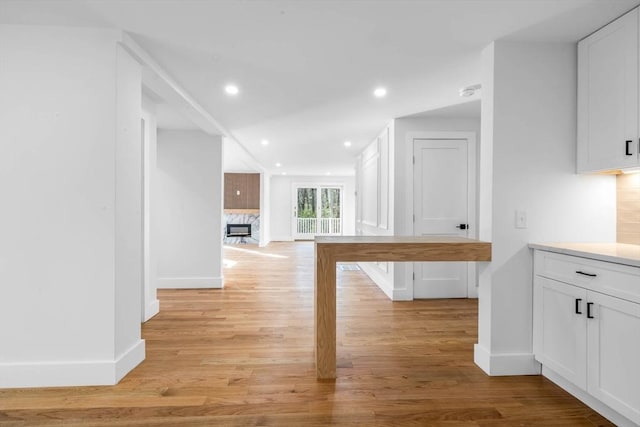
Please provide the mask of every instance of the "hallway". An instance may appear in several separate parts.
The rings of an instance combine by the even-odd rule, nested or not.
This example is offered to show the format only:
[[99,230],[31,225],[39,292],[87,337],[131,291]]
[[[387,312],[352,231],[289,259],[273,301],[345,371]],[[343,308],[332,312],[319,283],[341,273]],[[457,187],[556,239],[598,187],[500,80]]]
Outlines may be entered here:
[[60,425],[71,426],[218,426],[281,425],[286,426],[363,425],[406,426],[479,426],[550,425],[583,426],[610,425],[607,421],[541,376],[517,377],[488,377],[473,362],[473,345],[477,340],[477,300],[427,300],[412,302],[392,302],[361,271],[338,268],[338,379],[334,382],[316,382],[313,357],[313,243],[271,243],[266,249],[251,245],[225,246],[225,288],[221,290],[158,290],[162,311],[143,326],[142,334],[146,342],[146,360],[115,386],[8,390],[0,390],[0,426]]

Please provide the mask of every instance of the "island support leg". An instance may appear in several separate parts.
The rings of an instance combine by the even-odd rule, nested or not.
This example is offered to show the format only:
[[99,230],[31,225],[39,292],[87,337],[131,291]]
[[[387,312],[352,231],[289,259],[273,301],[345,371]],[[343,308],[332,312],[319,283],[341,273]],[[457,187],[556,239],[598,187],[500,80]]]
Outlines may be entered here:
[[334,258],[316,246],[314,275],[315,279],[314,305],[316,374],[318,379],[336,379],[336,263]]

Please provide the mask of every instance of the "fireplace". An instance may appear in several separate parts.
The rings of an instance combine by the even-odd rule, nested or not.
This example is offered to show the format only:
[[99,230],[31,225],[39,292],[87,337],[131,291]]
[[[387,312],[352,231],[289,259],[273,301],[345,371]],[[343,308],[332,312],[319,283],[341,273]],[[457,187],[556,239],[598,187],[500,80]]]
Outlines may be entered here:
[[226,233],[226,237],[251,237],[251,224],[227,224]]

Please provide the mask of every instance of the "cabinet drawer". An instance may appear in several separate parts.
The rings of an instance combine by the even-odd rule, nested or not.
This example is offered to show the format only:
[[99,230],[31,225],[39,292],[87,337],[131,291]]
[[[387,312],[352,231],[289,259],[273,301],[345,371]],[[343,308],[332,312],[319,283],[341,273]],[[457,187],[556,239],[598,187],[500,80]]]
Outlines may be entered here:
[[534,269],[536,275],[580,286],[590,290],[607,294],[635,302],[640,302],[640,268],[579,257],[538,250],[536,250],[534,256]]

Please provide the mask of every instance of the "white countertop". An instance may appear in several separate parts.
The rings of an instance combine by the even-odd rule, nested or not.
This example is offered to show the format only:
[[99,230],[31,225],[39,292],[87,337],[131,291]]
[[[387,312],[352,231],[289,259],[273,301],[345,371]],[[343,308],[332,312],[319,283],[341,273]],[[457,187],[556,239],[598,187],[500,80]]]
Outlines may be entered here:
[[529,246],[531,248],[569,255],[579,256],[592,259],[639,267],[640,267],[640,245],[613,243],[530,243]]

